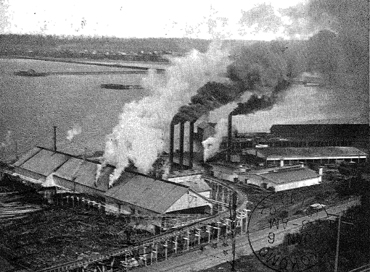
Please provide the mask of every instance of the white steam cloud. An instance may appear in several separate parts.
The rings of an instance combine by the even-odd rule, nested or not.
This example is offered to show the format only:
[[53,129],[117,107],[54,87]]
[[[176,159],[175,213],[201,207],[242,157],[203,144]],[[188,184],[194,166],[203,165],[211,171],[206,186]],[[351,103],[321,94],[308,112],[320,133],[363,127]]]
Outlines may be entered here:
[[228,121],[227,119],[229,114],[238,106],[237,102],[241,102],[242,103],[248,101],[252,94],[250,91],[246,91],[240,98],[238,101],[234,102],[229,103],[209,113],[209,121],[213,122],[217,122],[215,129],[215,135],[206,139],[202,143],[204,150],[204,156],[203,160],[206,161],[210,158],[214,156],[218,152],[224,136],[227,136],[228,128]]
[[5,136],[5,138],[3,142],[0,142],[0,158],[6,160],[11,159],[15,153],[16,157],[17,155],[17,143],[13,138],[13,132],[10,130],[8,130]]
[[223,119],[220,119],[215,128],[216,132],[214,136],[207,138],[204,142],[203,140],[202,144],[204,148],[204,161],[206,161],[210,158],[214,156],[219,150],[220,145],[222,142],[223,136],[227,135],[228,125],[228,120],[225,118],[221,118]]
[[82,130],[81,126],[77,124],[75,124],[72,129],[68,130],[67,133],[67,140],[72,141],[72,140],[76,135],[81,134]]
[[8,130],[6,135],[5,138],[5,142],[2,142],[0,145],[3,148],[5,148],[11,145],[12,143],[12,135],[13,135],[12,131]]
[[151,72],[143,81],[143,86],[147,89],[151,91],[151,95],[141,100],[124,105],[122,113],[119,118],[119,123],[107,137],[104,156],[105,163],[110,163],[115,165],[116,169],[111,178],[112,180],[116,180],[124,169],[128,166],[130,161],[142,172],[147,173],[151,168],[160,153],[163,152],[168,142],[168,134],[170,123],[180,107],[189,103],[192,96],[196,94],[198,89],[210,81],[221,82],[225,82],[226,69],[230,62],[228,56],[228,52],[222,51],[219,43],[212,43],[207,53],[201,53],[194,50],[185,57],[181,58],[173,59],[173,65],[167,69],[165,80],[161,80],[157,74]]

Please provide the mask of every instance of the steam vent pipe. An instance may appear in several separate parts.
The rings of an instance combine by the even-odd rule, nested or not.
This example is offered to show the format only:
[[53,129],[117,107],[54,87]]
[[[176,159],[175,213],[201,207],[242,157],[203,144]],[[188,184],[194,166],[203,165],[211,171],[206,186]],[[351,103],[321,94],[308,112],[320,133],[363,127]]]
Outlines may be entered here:
[[189,168],[191,169],[193,166],[193,155],[194,157],[193,150],[193,144],[194,140],[193,136],[194,132],[194,125],[195,121],[191,121],[189,127]]
[[228,129],[227,146],[227,161],[230,161],[231,159],[231,154],[232,138],[232,114],[231,112],[228,116]]
[[182,121],[180,124],[180,145],[179,150],[180,152],[179,156],[180,154],[179,160],[180,168],[183,169],[184,157],[184,126],[185,122]]
[[173,166],[174,150],[174,129],[175,125],[173,121],[172,121],[170,125],[170,144],[169,157],[170,169],[171,171]]

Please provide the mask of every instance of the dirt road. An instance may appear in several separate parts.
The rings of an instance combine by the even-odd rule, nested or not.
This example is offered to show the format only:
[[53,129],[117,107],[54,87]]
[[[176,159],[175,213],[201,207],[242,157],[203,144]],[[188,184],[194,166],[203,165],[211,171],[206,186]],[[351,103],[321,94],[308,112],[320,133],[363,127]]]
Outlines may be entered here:
[[[228,240],[229,245],[224,247],[220,242],[218,248],[210,248],[209,246],[202,252],[199,250],[187,253],[183,255],[146,267],[135,268],[133,271],[138,272],[160,271],[161,272],[176,271],[183,272],[203,270],[232,260],[231,249],[231,244]],[[339,214],[351,207],[359,204],[359,200],[352,200],[347,203],[328,208],[327,211],[321,211],[310,216],[306,216],[289,221],[284,228],[282,225],[278,229],[274,228],[275,238],[274,246],[282,242],[285,234],[299,231],[302,225],[308,221],[312,221],[320,219],[328,218],[327,213],[334,214]],[[259,250],[266,245],[266,239],[268,239],[269,228],[257,231],[250,234],[251,238],[251,242],[255,251]],[[236,241],[236,255],[238,256],[249,255],[253,253],[249,244],[247,233],[237,236]]]

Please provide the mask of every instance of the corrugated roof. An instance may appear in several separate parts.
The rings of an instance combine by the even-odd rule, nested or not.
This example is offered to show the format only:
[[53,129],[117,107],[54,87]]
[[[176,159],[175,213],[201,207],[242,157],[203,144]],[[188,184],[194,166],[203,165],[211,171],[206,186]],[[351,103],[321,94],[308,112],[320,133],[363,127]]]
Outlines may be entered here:
[[108,183],[110,174],[114,171],[114,167],[109,165],[103,168],[96,188],[95,183],[98,164],[93,162],[77,158],[71,155],[38,147],[33,149],[20,159],[13,165],[48,177],[51,173],[64,179],[95,188],[105,191],[107,196],[158,213],[164,213],[181,197],[190,191],[189,187],[166,181],[161,180],[157,180],[141,174],[132,172],[123,172],[118,180],[116,181],[115,186],[108,190]]
[[107,191],[106,195],[124,202],[138,206],[158,213],[163,213],[175,203],[178,199],[189,191],[189,188],[177,184],[155,179],[140,175],[135,175],[131,177],[129,175],[125,178],[120,177],[119,183]]
[[34,148],[30,150],[26,153],[21,156],[13,165],[17,167],[21,165],[32,157],[36,154],[41,151],[41,148],[35,147]]
[[319,176],[316,172],[310,169],[301,167],[300,168],[284,169],[275,172],[273,171],[268,173],[260,174],[258,175],[260,176],[267,179],[276,184],[281,184],[305,180],[309,179],[316,178]]
[[207,183],[205,181],[201,180],[196,180],[198,181],[185,181],[180,183],[182,184],[189,187],[194,191],[199,193],[200,192],[211,191],[211,189]]
[[321,157],[325,158],[330,157],[345,157],[362,156],[366,156],[366,153],[356,148],[352,147],[309,147],[303,148],[299,147],[288,147],[280,148],[269,148],[259,149],[258,152],[260,154],[264,157],[268,159],[293,158],[308,158]]
[[71,155],[60,152],[59,151],[55,152],[51,150],[40,147],[35,147],[22,156],[18,161],[14,163],[14,166],[42,175],[46,177],[52,173],[60,177],[70,181],[74,181],[80,184],[100,189],[106,191],[108,188],[109,175],[114,171],[114,167],[108,166],[103,169],[99,179],[95,187],[95,179],[97,171],[97,163],[92,162],[77,158]]
[[[71,181],[73,180],[78,183],[91,187],[96,187],[95,182],[97,171],[98,164],[84,160],[76,158],[71,157],[68,161],[61,166],[56,172],[55,170],[55,175]],[[103,190],[107,190],[108,186],[109,176],[113,171],[113,167],[109,167],[104,168],[102,172],[96,185],[99,189]]]
[[36,153],[22,164],[19,164],[17,161],[18,166],[24,169],[40,174],[44,176],[48,176],[64,163],[68,160],[68,156],[64,154],[58,153],[48,150],[44,149],[40,149],[40,151]]

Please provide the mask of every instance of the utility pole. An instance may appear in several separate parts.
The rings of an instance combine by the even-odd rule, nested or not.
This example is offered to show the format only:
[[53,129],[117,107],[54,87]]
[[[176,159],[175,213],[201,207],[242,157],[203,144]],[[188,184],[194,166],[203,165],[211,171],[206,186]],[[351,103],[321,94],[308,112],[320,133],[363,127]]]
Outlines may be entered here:
[[337,272],[338,270],[339,255],[340,237],[340,231],[341,223],[347,224],[350,225],[354,225],[353,223],[344,221],[341,220],[342,215],[340,213],[339,215],[335,214],[331,214],[325,211],[328,217],[329,216],[333,216],[338,217],[338,222],[337,239],[336,248],[335,265],[334,272]]
[[236,271],[235,268],[235,263],[236,239],[235,241],[236,233],[236,217],[237,199],[237,193],[235,192],[234,191],[231,198],[230,213],[231,226],[232,244],[232,267],[231,271]]
[[336,249],[335,267],[335,269],[334,271],[337,272],[338,270],[338,266],[339,254],[339,250],[340,234],[341,219],[341,215],[339,215],[338,222],[337,240]]

